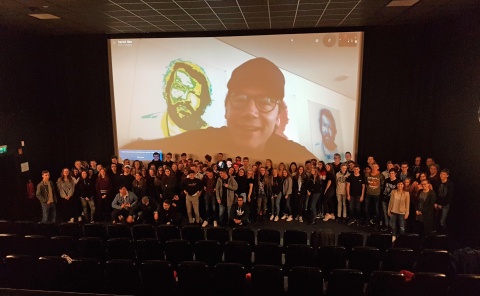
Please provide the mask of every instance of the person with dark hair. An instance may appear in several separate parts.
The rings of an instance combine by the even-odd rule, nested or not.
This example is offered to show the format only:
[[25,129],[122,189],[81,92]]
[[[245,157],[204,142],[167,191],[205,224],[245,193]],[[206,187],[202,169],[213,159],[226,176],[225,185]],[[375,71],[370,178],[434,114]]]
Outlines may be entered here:
[[208,154],[207,153],[204,157],[205,159],[205,163],[206,161],[207,166],[211,166],[212,156]]
[[111,158],[111,164],[116,164],[117,168],[118,173],[119,172],[123,171],[123,164],[121,164],[118,160],[118,156],[116,155],[112,155]]
[[335,139],[337,134],[337,130],[335,120],[332,113],[329,109],[324,108],[320,110],[319,120],[320,130],[322,138],[322,144],[321,146],[322,152],[325,157],[325,161],[330,162],[334,159],[334,155],[338,153],[338,147],[336,143],[335,144]]
[[249,219],[250,213],[249,208],[245,203],[244,199],[245,199],[243,195],[241,195],[237,197],[237,201],[232,206],[230,212],[229,219],[231,222],[230,224],[235,227],[245,225],[249,223]]
[[225,211],[228,217],[229,216],[232,205],[234,202],[235,192],[238,188],[238,184],[233,176],[229,176],[224,168],[223,170],[220,170],[220,176],[217,180],[215,189],[216,197],[217,201],[219,205],[219,219],[220,223],[224,223],[225,220],[229,220],[230,217],[225,218]]
[[202,227],[206,227],[209,223],[213,223],[213,226],[216,227],[218,226],[218,215],[216,203],[215,189],[217,180],[217,178],[214,173],[212,168],[207,168],[203,177],[204,198],[205,204],[205,214],[206,216],[203,223]]
[[416,220],[420,222],[419,224],[420,228],[419,230],[420,234],[425,235],[430,233],[435,230],[434,213],[434,205],[436,202],[436,195],[434,191],[430,187],[428,179],[426,179],[421,181],[420,185],[422,189],[418,193],[418,204],[416,208]]
[[428,178],[429,182],[432,186],[436,194],[438,194],[438,192],[440,185],[441,181],[440,179],[440,175],[439,170],[440,172],[440,167],[438,164],[434,163],[433,164],[429,166],[429,174]]
[[160,153],[156,152],[154,152],[153,155],[153,160],[148,164],[148,168],[150,168],[153,164],[158,171],[158,168],[163,166],[163,162],[160,159]]
[[449,179],[450,171],[447,169],[442,169],[440,173],[440,183],[436,203],[434,204],[435,212],[438,221],[439,227],[440,232],[446,232],[446,221],[449,210],[450,204],[454,196],[454,187],[453,182]]
[[128,191],[132,191],[133,187],[133,182],[135,178],[131,173],[131,166],[129,165],[124,165],[123,169],[123,173],[120,174],[118,178],[119,185],[120,184],[126,186],[126,187]]
[[180,223],[182,219],[181,215],[179,214],[175,206],[171,206],[173,205],[171,200],[169,199],[165,199],[162,204],[159,205],[157,209],[154,213],[154,219],[158,224],[165,225],[180,225]]
[[313,167],[311,170],[311,174],[307,186],[307,195],[309,199],[310,203],[310,222],[309,220],[310,225],[314,225],[317,217],[317,204],[321,198],[324,192],[324,186],[325,180],[320,173],[318,169]]
[[138,198],[133,192],[127,190],[127,187],[124,185],[120,185],[119,193],[115,197],[111,205],[113,209],[111,216],[112,216],[113,222],[111,223],[116,223],[121,221],[125,221],[124,218],[126,219],[129,215],[132,208],[137,204]]
[[353,161],[351,152],[347,151],[346,153],[345,151],[345,162]]
[[137,202],[131,209],[126,221],[130,223],[138,222],[144,224],[144,223],[151,224],[154,222],[154,212],[156,212],[158,208],[158,204],[154,199],[147,196],[143,196],[140,202]]
[[355,164],[352,174],[348,177],[346,186],[347,200],[349,201],[350,219],[347,225],[351,225],[360,222],[360,216],[361,204],[364,200],[365,192],[365,181],[364,177],[360,174],[360,166]]
[[[195,171],[189,170],[187,173],[187,177],[181,182],[180,187],[185,196],[187,213],[188,217],[188,223],[192,224],[196,222],[197,223],[202,223],[200,216],[199,207],[199,198],[201,194],[203,187],[202,180],[195,177]],[[195,217],[194,219],[193,217],[192,209],[194,211]]]
[[272,193],[270,198],[271,204],[271,213],[270,220],[273,221],[277,222],[279,220],[280,210],[280,203],[282,196],[283,182],[282,177],[278,175],[278,169],[274,168],[272,171],[272,183],[271,187],[272,189]]
[[[80,199],[81,204],[83,209],[83,215],[87,222],[93,223],[95,214],[95,203],[94,199],[95,193],[95,185],[91,178],[88,178],[86,171],[82,171],[80,180],[76,185],[76,189],[77,195]],[[88,215],[88,207],[90,210],[90,215]]]
[[[299,144],[284,138],[275,133],[281,111],[287,107],[284,100],[285,78],[281,70],[270,60],[259,57],[248,60],[233,70],[227,85],[228,90],[225,100],[225,112],[226,126],[218,128],[197,129],[171,137],[147,141],[139,141],[128,144],[122,148],[129,149],[146,149],[150,147],[161,147],[166,150],[174,150],[188,143],[203,143],[196,148],[197,155],[203,155],[211,153],[221,147],[226,154],[236,155],[240,153],[251,153],[250,157],[256,159],[264,159],[270,156],[273,148],[278,153],[289,157],[288,161],[296,161],[314,157],[306,148]],[[184,93],[191,88],[184,87]]]
[[[391,192],[397,188],[397,183],[398,185],[401,181],[397,178],[395,169],[392,167],[389,171],[389,177],[385,180],[381,197],[381,203],[382,207],[381,208],[383,215],[384,222],[383,226],[385,230],[386,229],[390,226],[390,221],[389,219],[390,215],[388,215],[388,209],[390,201]],[[381,225],[381,220],[380,223]]]
[[63,213],[63,218],[70,223],[75,222],[75,218],[78,217],[79,212],[78,211],[79,207],[78,200],[74,197],[75,187],[75,182],[68,168],[63,168],[60,176],[57,181],[57,187],[59,194],[61,198],[61,202]]
[[147,187],[147,183],[145,177],[144,179],[140,172],[136,172],[132,184],[132,190],[138,198],[138,196],[145,196]]
[[249,157],[245,157],[247,156],[243,157],[242,164],[242,165],[247,172],[250,168],[251,170],[251,165],[249,163]]
[[398,182],[397,186],[391,193],[391,197],[389,201],[388,208],[388,215],[391,219],[392,235],[392,242],[396,241],[397,231],[397,226],[398,226],[400,234],[405,234],[405,220],[407,220],[409,215],[410,200],[410,196],[409,192],[404,190],[404,182]]
[[165,157],[165,160],[163,162],[164,165],[171,168],[174,162],[174,160],[172,158],[172,153],[170,152],[168,152]]
[[284,214],[281,219],[286,219],[287,223],[293,220],[292,213],[292,198],[293,194],[292,193],[293,181],[291,176],[288,170],[284,169],[283,172],[283,190],[282,195],[285,201]]
[[406,180],[408,178],[412,178],[412,175],[409,169],[409,165],[408,162],[405,161],[400,164],[400,172],[398,173],[398,177],[402,182]]
[[[378,164],[374,162],[371,166],[371,172],[367,172],[365,175],[366,183],[365,208],[366,216],[366,223],[373,225],[379,226],[380,214],[380,210],[379,205],[381,193],[385,180],[384,176],[380,173]],[[371,218],[375,215],[376,221]]]
[[48,170],[42,170],[42,181],[37,185],[36,192],[36,196],[40,202],[42,209],[42,222],[49,222],[56,223],[56,207],[57,197],[55,188],[54,184],[50,179],[50,174]]
[[332,163],[331,164],[334,171],[334,174],[337,174],[341,169],[342,162],[341,161],[341,155],[339,153],[335,153],[333,157],[334,162]]
[[298,168],[297,174],[293,177],[292,182],[292,196],[295,195],[296,205],[296,215],[295,219],[302,223],[305,211],[307,208],[306,199],[308,178],[304,168],[301,164]]
[[[95,186],[98,199],[97,205],[98,211],[98,215],[99,221],[105,221],[110,218],[111,207],[112,197],[113,196],[112,192],[117,192],[113,190],[113,186],[111,180],[107,174],[105,169],[103,168],[99,170],[99,174]],[[116,168],[116,164],[112,164]]]
[[336,178],[335,173],[331,164],[327,163],[325,166],[326,170],[325,188],[324,192],[323,205],[325,215],[322,221],[335,220],[334,199],[335,194],[336,190]]

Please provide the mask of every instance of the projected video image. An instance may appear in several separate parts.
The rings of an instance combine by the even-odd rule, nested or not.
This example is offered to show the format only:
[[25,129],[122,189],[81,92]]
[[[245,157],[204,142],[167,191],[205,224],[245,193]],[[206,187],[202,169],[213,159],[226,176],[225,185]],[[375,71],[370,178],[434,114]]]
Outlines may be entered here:
[[[335,41],[324,44],[325,36],[329,40],[338,33],[318,34],[225,37],[144,39],[112,39],[110,45],[116,136],[119,154],[124,150],[159,150],[176,154],[185,152],[200,160],[206,154],[214,155],[221,151],[228,157],[249,156],[251,160],[273,159],[302,162],[314,157],[328,162],[331,152],[356,151],[355,135],[357,123],[359,73],[361,61],[362,33],[345,33],[355,42],[344,45]],[[322,128],[319,115],[325,108]],[[327,141],[333,137],[332,145]]]

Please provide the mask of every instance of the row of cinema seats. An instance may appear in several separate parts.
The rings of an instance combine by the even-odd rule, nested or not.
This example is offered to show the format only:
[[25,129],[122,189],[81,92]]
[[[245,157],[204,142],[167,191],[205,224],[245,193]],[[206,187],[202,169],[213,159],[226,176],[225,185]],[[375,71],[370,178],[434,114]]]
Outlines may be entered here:
[[59,256],[66,254],[73,258],[94,258],[103,263],[108,260],[125,259],[140,263],[146,260],[168,260],[175,268],[180,262],[194,260],[206,262],[211,269],[220,262],[240,263],[249,271],[253,265],[264,264],[284,267],[287,272],[294,266],[308,266],[320,268],[328,274],[332,269],[347,268],[353,268],[361,270],[367,277],[372,271],[383,270],[395,271],[406,270],[437,272],[445,274],[450,277],[455,276],[455,271],[450,254],[446,250],[430,249],[424,249],[418,253],[412,249],[392,247],[382,252],[380,248],[371,246],[358,246],[350,248],[337,245],[323,245],[315,248],[307,244],[289,244],[283,248],[278,243],[266,242],[261,242],[252,245],[246,241],[238,240],[227,241],[223,244],[216,240],[200,240],[192,243],[185,239],[170,239],[163,244],[155,238],[147,238],[135,240],[123,237],[108,239],[104,241],[98,237],[83,237],[77,240],[70,236],[55,236],[50,238],[40,235],[28,235],[21,237],[15,234],[0,234],[0,252],[2,257],[13,254],[26,255],[35,257],[46,256]]
[[199,296],[234,295],[238,296],[291,295],[300,296],[304,295],[355,296],[423,296],[427,295],[444,296],[476,296],[480,290],[480,275],[458,275],[450,281],[444,274],[428,272],[416,272],[410,282],[403,273],[392,271],[374,271],[365,284],[365,276],[361,271],[353,269],[334,269],[328,275],[319,268],[301,266],[293,267],[288,274],[287,281],[281,267],[272,265],[255,265],[249,274],[240,263],[219,263],[212,268],[202,261],[183,261],[175,268],[166,260],[148,260],[138,264],[131,260],[121,259],[110,260],[102,264],[98,259],[78,258],[69,263],[59,257],[44,257],[36,258],[24,255],[9,255],[4,258],[0,271],[0,286],[5,288],[90,293],[109,293],[119,295],[194,295]]
[[449,250],[449,242],[447,235],[431,234],[424,239],[416,234],[399,235],[394,245],[391,240],[392,236],[388,233],[371,233],[365,239],[363,233],[353,232],[342,232],[336,237],[333,231],[328,229],[315,231],[309,233],[299,230],[285,230],[282,234],[279,230],[267,229],[260,229],[256,231],[250,228],[236,228],[232,230],[220,227],[204,229],[198,226],[187,226],[180,228],[170,225],[151,226],[147,224],[130,226],[119,224],[106,225],[101,223],[88,224],[68,223],[57,224],[53,223],[36,223],[29,221],[18,221],[12,222],[2,220],[0,224],[0,234],[15,234],[19,236],[34,235],[42,235],[49,238],[55,236],[69,236],[76,240],[83,237],[98,237],[104,241],[114,238],[128,238],[136,241],[142,239],[150,238],[157,239],[162,244],[171,239],[185,239],[192,244],[201,240],[216,240],[223,244],[231,240],[247,241],[252,247],[261,242],[277,243],[285,248],[291,244],[309,244],[315,248],[324,245],[340,245],[349,250],[357,246],[368,246],[377,247],[383,252],[393,246],[398,248],[409,248],[417,252],[423,249],[440,249]]

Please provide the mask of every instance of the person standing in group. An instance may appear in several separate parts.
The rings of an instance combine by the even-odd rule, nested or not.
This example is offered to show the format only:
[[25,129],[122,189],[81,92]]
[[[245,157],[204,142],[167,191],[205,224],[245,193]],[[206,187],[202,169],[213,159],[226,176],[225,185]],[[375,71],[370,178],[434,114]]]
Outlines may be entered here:
[[[186,197],[186,204],[188,219],[189,219],[188,223],[201,223],[201,220],[199,210],[199,198],[203,189],[202,180],[195,177],[195,171],[190,170],[186,179],[182,181],[181,186],[180,186],[184,193]],[[192,208],[195,213],[195,220],[193,217]]]
[[324,181],[321,176],[316,167],[311,167],[311,174],[307,186],[307,195],[310,201],[310,224],[314,226],[317,213],[317,203],[321,199],[321,195],[323,195],[324,189]]
[[409,215],[410,200],[410,196],[409,192],[404,190],[404,183],[399,181],[396,185],[396,189],[392,190],[388,206],[388,215],[390,218],[392,230],[392,242],[396,241],[397,233],[397,226],[401,235],[405,233],[405,220],[407,220]]
[[[98,199],[97,205],[98,211],[97,210],[99,221],[105,221],[110,218],[111,208],[111,203],[113,199],[113,185],[107,173],[105,168],[100,168],[98,177],[96,181],[96,191]],[[116,169],[116,165],[115,166]]]
[[62,199],[62,207],[64,219],[70,223],[72,223],[75,221],[75,217],[78,217],[79,211],[78,213],[79,206],[74,196],[75,188],[75,182],[70,174],[70,170],[67,168],[63,168],[61,175],[57,181],[57,186],[59,194]]
[[48,170],[42,170],[42,180],[37,186],[36,192],[36,196],[39,200],[42,208],[42,222],[52,222],[52,223],[56,222],[56,206],[57,198],[55,189],[54,184],[50,179],[50,174]]
[[334,200],[333,198],[335,195],[336,190],[335,173],[333,168],[331,164],[327,163],[325,166],[326,170],[326,181],[323,202],[323,206],[325,215],[322,221],[335,220]]
[[295,198],[297,206],[296,207],[297,215],[295,219],[302,223],[304,214],[307,207],[306,201],[307,187],[308,179],[304,166],[300,165],[298,168],[297,174],[293,177],[292,188],[292,195],[296,195]]
[[347,181],[350,175],[348,171],[348,167],[347,163],[342,163],[340,167],[340,171],[336,173],[336,186],[337,208],[337,218],[345,220],[347,216],[346,199],[347,201],[347,193],[346,189]]
[[446,221],[449,210],[450,204],[454,197],[454,186],[452,182],[449,178],[450,172],[447,168],[440,171],[440,183],[436,202],[434,205],[435,211],[439,226],[439,230],[442,232],[446,232]]
[[347,200],[349,201],[349,205],[350,215],[351,219],[349,220],[348,225],[351,225],[355,223],[359,223],[360,217],[361,204],[364,200],[365,189],[366,185],[365,184],[365,180],[360,173],[360,167],[357,163],[353,168],[353,173],[348,177],[346,186]]
[[[234,192],[238,189],[238,185],[233,176],[229,176],[226,170],[224,169],[220,171],[220,176],[217,180],[215,190],[216,194],[216,198],[219,205],[219,217],[220,223],[224,223],[229,220],[230,211],[233,203],[234,203]],[[225,212],[227,212],[227,217],[225,220]]]
[[[372,171],[365,174],[366,184],[365,206],[366,218],[366,223],[378,226],[380,218],[380,211],[379,206],[381,191],[385,181],[384,177],[379,170],[379,165],[375,162],[370,165]],[[376,220],[373,219],[374,216]],[[370,156],[369,159],[370,162]]]
[[293,220],[292,213],[292,189],[292,177],[290,176],[290,172],[287,170],[283,170],[283,194],[285,201],[285,205],[284,214],[281,219],[286,219],[287,223]]
[[[83,215],[87,222],[93,223],[95,214],[95,203],[94,199],[95,193],[95,185],[92,179],[87,177],[87,171],[81,171],[81,177],[76,186],[77,194],[80,199],[83,210]],[[89,214],[88,207],[90,210],[90,216]]]
[[264,216],[268,214],[266,213],[267,205],[267,201],[271,194],[271,181],[265,167],[259,167],[258,172],[254,185],[255,192],[255,196],[257,201],[257,220],[262,221]]
[[280,203],[282,195],[283,184],[282,177],[278,175],[278,169],[274,168],[272,171],[272,185],[271,206],[271,213],[270,220],[275,222],[279,220],[280,210]]
[[435,230],[434,215],[434,205],[436,201],[436,196],[435,192],[431,188],[428,179],[422,180],[420,185],[422,189],[418,194],[418,204],[416,210],[416,220],[420,222],[420,228],[419,230],[420,234],[425,235]]

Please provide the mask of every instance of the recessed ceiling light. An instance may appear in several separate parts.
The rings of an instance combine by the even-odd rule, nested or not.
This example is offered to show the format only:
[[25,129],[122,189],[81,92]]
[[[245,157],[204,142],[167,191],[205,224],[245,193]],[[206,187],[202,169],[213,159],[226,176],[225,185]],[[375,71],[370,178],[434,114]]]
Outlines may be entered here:
[[407,7],[412,6],[419,2],[421,0],[392,0],[388,5],[387,3],[387,7]]
[[51,14],[45,13],[37,13],[33,14],[27,14],[30,16],[39,19],[43,20],[56,19],[60,19],[60,17]]

